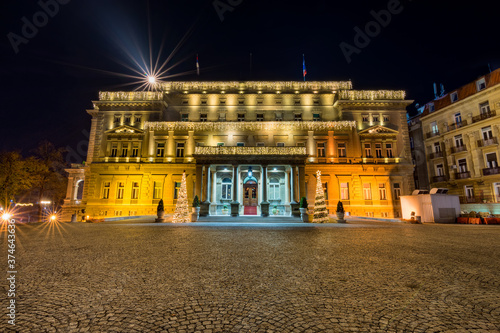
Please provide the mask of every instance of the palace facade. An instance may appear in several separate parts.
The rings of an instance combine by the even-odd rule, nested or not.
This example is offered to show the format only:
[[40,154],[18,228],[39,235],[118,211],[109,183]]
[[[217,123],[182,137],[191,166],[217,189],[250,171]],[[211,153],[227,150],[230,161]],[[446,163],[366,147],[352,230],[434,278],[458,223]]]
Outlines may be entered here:
[[155,215],[158,202],[163,198],[166,214],[174,212],[183,172],[187,175],[188,198],[198,195],[202,203],[201,215],[241,215],[296,214],[300,197],[307,197],[310,208],[314,205],[317,170],[321,170],[327,207],[333,214],[340,199],[350,215],[380,217],[401,217],[399,196],[411,193],[414,189],[413,172],[405,108],[413,101],[406,100],[404,91],[353,91],[351,81],[343,82],[160,82],[155,92],[100,92],[92,110],[87,111],[92,117],[87,162],[83,165],[75,165],[70,169],[67,195],[63,209],[64,219],[69,220],[73,214],[97,219],[110,217]]

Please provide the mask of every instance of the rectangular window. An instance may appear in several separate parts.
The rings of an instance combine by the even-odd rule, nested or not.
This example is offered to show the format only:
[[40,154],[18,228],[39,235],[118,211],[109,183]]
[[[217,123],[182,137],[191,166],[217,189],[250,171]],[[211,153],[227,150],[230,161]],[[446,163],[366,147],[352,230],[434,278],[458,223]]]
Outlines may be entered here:
[[362,115],[362,122],[369,122],[369,116],[367,115]]
[[207,122],[207,114],[200,114],[200,122]]
[[372,186],[368,183],[364,184],[363,185],[363,191],[364,199],[367,200],[372,200],[371,187]]
[[302,114],[295,114],[294,116],[294,120],[297,121],[302,121]]
[[187,99],[183,99],[182,101],[182,105],[188,105],[188,100]]
[[238,114],[237,117],[237,121],[240,122],[244,122],[245,120],[245,114]]
[[130,124],[131,122],[131,120],[132,116],[130,115],[125,115],[124,120],[125,124]]
[[370,158],[372,157],[371,146],[371,144],[367,143],[369,144],[365,144],[364,147],[365,153],[365,157]]
[[128,155],[128,145],[123,145],[122,148],[122,152],[121,157],[127,157]]
[[497,168],[498,166],[497,157],[496,153],[489,153],[485,155],[486,159],[486,167],[489,168]]
[[468,199],[468,203],[469,202],[473,201],[470,199],[474,199],[474,191],[473,186],[468,185],[464,187],[466,198]]
[[439,142],[435,142],[434,145],[434,152],[437,153],[441,152],[441,144]]
[[124,195],[124,192],[125,186],[124,182],[119,182],[117,185],[117,199],[123,199]]
[[132,149],[132,157],[138,157],[139,155],[139,149],[138,145],[134,145]]
[[393,184],[394,194],[394,200],[399,200],[401,195],[401,192],[400,183],[395,183]]
[[132,194],[131,199],[138,199],[139,197],[139,183],[137,182],[133,182],[132,185]]
[[462,121],[461,113],[456,113],[454,116],[455,120],[455,124],[460,125]]
[[391,143],[387,143],[386,145],[386,149],[387,157],[389,158],[393,158],[393,148]]
[[379,118],[380,119],[378,115],[374,115],[373,118],[373,122],[379,122]]
[[264,114],[257,114],[256,117],[256,121],[260,122],[264,121]]
[[319,157],[323,157],[327,156],[325,154],[325,143],[317,143],[317,156]]
[[391,121],[390,120],[389,116],[385,116],[384,114],[383,119],[383,121],[387,123],[387,122]]
[[180,190],[181,186],[181,182],[174,182],[174,199],[178,199],[178,197]]
[[207,99],[201,99],[201,104],[202,106],[206,106],[207,104]]
[[434,134],[440,133],[439,132],[438,126],[436,121],[435,121],[433,122],[432,122],[430,126],[431,126],[431,132]]
[[221,191],[221,198],[224,200],[230,200],[232,195],[232,184],[229,179],[228,183],[223,181]]
[[341,200],[349,200],[349,183],[341,183],[340,186],[340,196]]
[[134,122],[136,125],[140,125],[142,118],[142,116],[140,115],[136,115],[135,118]]
[[459,160],[458,161],[458,169],[460,173],[464,173],[468,171],[467,166],[467,160],[465,159],[461,159]]
[[315,106],[319,106],[320,104],[320,100],[318,99],[314,99],[313,102],[314,107]]
[[313,116],[313,121],[321,121],[321,115],[317,113],[314,113]]
[[277,144],[277,147],[285,147],[285,144],[282,142],[277,142],[276,146]]
[[430,103],[429,106],[429,112],[434,112],[435,111],[435,107],[434,103]]
[[162,197],[162,183],[160,182],[156,182],[155,180],[154,185],[154,194],[153,198],[156,199],[161,199]]
[[492,131],[491,126],[489,126],[481,129],[483,138],[486,141],[493,139]]
[[164,157],[165,147],[165,143],[157,143],[156,157]]
[[218,147],[222,147],[226,144],[222,142],[218,142],[217,145]]
[[111,157],[115,157],[117,156],[118,148],[118,144],[113,143],[111,149],[110,155]]
[[376,157],[378,158],[382,158],[382,144],[375,144]]
[[185,144],[183,143],[177,143],[176,146],[176,157],[184,157],[184,150]]
[[226,113],[219,113],[219,115],[218,120],[222,122],[225,122],[226,120]]
[[297,142],[296,145],[298,147],[305,147],[306,146],[305,142]]
[[274,182],[269,184],[269,199],[272,200],[280,200],[280,185],[278,182]]
[[181,121],[185,122],[189,121],[189,114],[185,113],[183,114],[181,114]]
[[295,107],[296,106],[300,106],[301,104],[301,103],[300,99],[295,99],[294,102]]
[[485,114],[489,114],[490,112],[490,108],[488,100],[487,102],[480,104],[480,111],[481,115]]
[[437,165],[436,166],[436,175],[439,176],[444,176],[444,169],[443,164],[439,164]]
[[265,143],[263,142],[257,142],[256,146],[259,147],[265,147]]
[[226,99],[224,98],[223,100],[221,97],[220,101],[220,105],[224,106],[225,104],[226,106]]
[[494,191],[497,204],[498,203],[500,203],[500,183],[495,183],[493,184],[494,186]]
[[452,104],[453,103],[455,102],[458,101],[458,94],[457,92],[453,92],[450,96]]
[[109,199],[110,191],[110,184],[112,183],[108,182],[105,182],[103,188],[103,199]]
[[283,119],[283,114],[280,112],[279,112],[275,114],[275,120],[278,121],[282,121]]
[[115,115],[114,118],[114,123],[116,124],[120,124],[121,122],[121,115]]
[[480,80],[476,81],[477,90],[478,92],[485,89],[486,87],[486,85],[485,78],[481,78]]
[[238,142],[237,145],[237,147],[244,147],[245,145],[246,144],[242,142]]
[[346,157],[346,144],[344,143],[339,143],[337,144],[338,152],[338,157]]
[[238,99],[238,105],[243,106],[245,101],[244,99]]
[[387,200],[387,196],[385,184],[381,183],[380,185],[379,183],[379,194],[380,200]]
[[257,101],[257,105],[263,105],[263,99],[262,98],[258,98]]
[[455,146],[458,147],[463,147],[464,145],[463,138],[461,134],[454,137],[455,142]]

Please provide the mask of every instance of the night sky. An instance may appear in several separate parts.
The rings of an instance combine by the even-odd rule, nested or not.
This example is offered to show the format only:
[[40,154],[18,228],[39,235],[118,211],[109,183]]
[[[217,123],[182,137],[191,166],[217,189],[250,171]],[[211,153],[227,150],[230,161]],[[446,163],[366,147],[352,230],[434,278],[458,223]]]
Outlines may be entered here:
[[[174,66],[168,73],[176,80],[302,80],[302,53],[306,56],[307,80],[352,80],[355,89],[405,89],[409,98],[423,104],[433,99],[433,82],[443,83],[448,92],[488,72],[500,66],[498,35],[498,14],[487,1],[476,1],[463,4],[456,1],[403,1],[395,8],[395,1],[303,1],[217,0],[220,7],[233,2],[232,11],[224,11],[222,22],[212,1],[181,0],[177,1],[107,0],[61,0],[57,12],[52,5],[53,15],[43,22],[42,8],[37,1],[2,1],[0,28],[2,33],[0,70],[2,81],[1,97],[0,150],[19,150],[26,154],[43,138],[74,151],[86,141],[85,133],[90,127],[90,117],[84,110],[90,109],[100,90],[131,90],[139,86],[136,80],[111,73],[135,75],[129,67],[140,70],[132,58],[142,63],[141,56],[149,63],[149,44],[155,61],[161,48],[160,64],[172,56],[166,67]],[[352,61],[348,63],[339,45],[343,42],[354,46],[355,27],[365,30],[366,25],[374,20],[371,11],[387,10],[388,6],[399,11],[391,15],[391,21],[378,32],[374,30],[369,44],[350,56]],[[31,23],[38,18],[38,32],[19,45],[17,54],[9,38],[15,35],[23,38],[23,16]],[[195,73],[195,57],[198,52],[202,74],[198,78]],[[250,72],[250,52],[254,57]],[[41,0],[50,4],[56,0]]]

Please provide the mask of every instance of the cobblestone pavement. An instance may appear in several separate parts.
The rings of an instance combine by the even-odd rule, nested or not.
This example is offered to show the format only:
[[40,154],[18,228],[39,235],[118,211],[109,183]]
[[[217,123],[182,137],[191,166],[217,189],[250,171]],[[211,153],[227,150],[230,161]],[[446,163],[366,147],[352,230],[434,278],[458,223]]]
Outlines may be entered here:
[[[500,227],[464,225],[413,225],[397,223],[354,222],[347,225],[257,224],[248,225],[218,224],[181,225],[117,222],[97,224],[20,225],[17,230],[18,284],[16,331],[27,332],[500,332]],[[0,331],[10,331],[6,315],[6,283],[2,283]],[[6,272],[7,253],[5,231],[0,235],[2,254],[0,267]]]

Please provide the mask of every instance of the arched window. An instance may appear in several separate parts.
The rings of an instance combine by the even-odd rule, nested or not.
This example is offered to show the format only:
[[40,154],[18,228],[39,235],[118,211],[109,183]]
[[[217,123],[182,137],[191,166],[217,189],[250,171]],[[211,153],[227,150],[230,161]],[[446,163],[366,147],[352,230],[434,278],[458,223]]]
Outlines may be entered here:
[[269,190],[269,200],[280,200],[280,186],[279,179],[277,178],[272,178],[270,179]]
[[231,199],[232,182],[230,178],[224,178],[222,181],[222,194],[221,198],[225,200],[227,200]]

